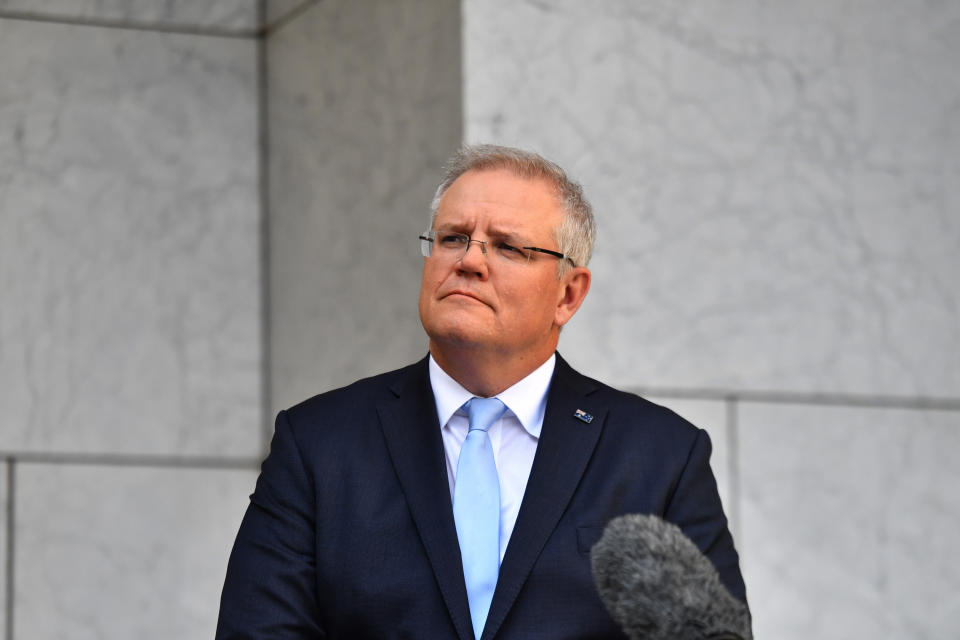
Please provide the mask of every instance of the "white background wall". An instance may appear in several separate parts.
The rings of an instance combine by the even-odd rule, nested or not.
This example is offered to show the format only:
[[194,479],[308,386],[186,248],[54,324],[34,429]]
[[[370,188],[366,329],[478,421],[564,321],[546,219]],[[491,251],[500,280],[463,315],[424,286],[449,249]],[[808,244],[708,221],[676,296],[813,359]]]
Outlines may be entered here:
[[2,621],[4,639],[211,638],[226,559],[263,451],[263,373],[258,146],[257,13],[256,2],[44,2],[0,0],[0,452]]
[[457,1],[407,0],[400,2],[328,0],[311,5],[267,38],[267,117],[269,125],[270,367],[271,406],[274,412],[321,392],[416,361],[427,354],[426,339],[418,321],[417,303],[421,265],[417,236],[429,226],[428,204],[436,187],[438,170],[461,141],[460,13]]
[[594,286],[585,306],[562,335],[560,349],[576,366],[616,386],[643,389],[709,429],[722,448],[714,459],[740,549],[758,638],[955,638],[960,631],[960,563],[952,542],[960,525],[960,476],[949,454],[960,447],[960,123],[960,3],[747,1],[715,2],[465,0],[463,4],[465,139],[532,147],[555,159],[581,179],[596,209],[600,228],[593,268]]
[[416,243],[441,164],[461,139],[516,144],[545,152],[583,182],[600,224],[592,294],[561,339],[561,352],[581,370],[615,385],[645,392],[712,432],[713,462],[742,556],[757,638],[954,638],[960,630],[960,569],[952,543],[960,524],[959,476],[950,454],[960,448],[960,290],[954,281],[960,269],[960,75],[960,5],[952,3],[760,1],[713,2],[472,0],[207,0],[203,2],[0,2],[0,550],[0,618],[7,638],[210,638],[227,554],[253,484],[274,409],[352,379],[406,363],[426,352],[414,305],[420,264]]

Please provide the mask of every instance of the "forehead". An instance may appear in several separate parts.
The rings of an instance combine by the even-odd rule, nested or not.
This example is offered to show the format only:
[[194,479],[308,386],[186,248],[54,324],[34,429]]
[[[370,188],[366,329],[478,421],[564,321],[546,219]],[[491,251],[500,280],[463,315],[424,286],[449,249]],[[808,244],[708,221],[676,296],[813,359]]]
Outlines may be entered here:
[[507,169],[470,170],[455,180],[439,201],[436,225],[453,224],[471,227],[492,226],[512,231],[553,231],[562,219],[563,211],[555,186],[545,178],[526,178],[518,176]]

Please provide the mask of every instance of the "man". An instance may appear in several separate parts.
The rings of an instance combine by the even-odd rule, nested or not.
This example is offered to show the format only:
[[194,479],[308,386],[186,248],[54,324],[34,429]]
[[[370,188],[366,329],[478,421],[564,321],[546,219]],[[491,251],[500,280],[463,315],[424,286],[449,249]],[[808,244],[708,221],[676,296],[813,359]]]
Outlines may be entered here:
[[560,168],[537,155],[515,149],[485,145],[463,148],[453,160],[433,202],[431,229],[420,237],[424,263],[419,304],[421,321],[429,338],[429,356],[416,364],[320,395],[278,415],[274,438],[231,556],[221,606],[217,638],[623,638],[599,599],[591,577],[588,552],[610,519],[622,513],[652,513],[677,524],[713,562],[733,595],[746,599],[738,562],[709,465],[710,444],[707,435],[669,411],[578,374],[555,353],[560,330],[578,310],[590,287],[589,261],[594,235],[593,215],[579,187]]

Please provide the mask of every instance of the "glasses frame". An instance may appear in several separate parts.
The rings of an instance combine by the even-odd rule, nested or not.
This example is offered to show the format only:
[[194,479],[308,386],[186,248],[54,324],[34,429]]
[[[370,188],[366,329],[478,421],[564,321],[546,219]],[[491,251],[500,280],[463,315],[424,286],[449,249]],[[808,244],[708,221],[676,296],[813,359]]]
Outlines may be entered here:
[[[418,237],[421,241],[421,254],[426,258],[431,257],[432,251],[437,233],[437,230],[427,230]],[[532,246],[521,246],[522,250],[532,251],[552,256],[562,260],[567,260],[571,266],[576,267],[576,265],[570,257],[560,252],[548,249]],[[487,255],[486,245],[489,241],[475,240],[468,234],[457,232],[448,232],[452,235],[457,235],[466,238],[466,241],[464,253],[458,258],[458,261],[463,259],[469,249],[471,243],[479,243],[481,250],[481,254]]]

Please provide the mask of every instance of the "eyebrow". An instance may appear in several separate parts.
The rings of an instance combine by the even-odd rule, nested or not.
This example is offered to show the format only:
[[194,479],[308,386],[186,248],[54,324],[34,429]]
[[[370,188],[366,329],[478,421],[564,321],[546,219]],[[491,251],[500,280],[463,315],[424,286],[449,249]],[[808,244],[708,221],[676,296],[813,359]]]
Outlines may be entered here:
[[494,227],[490,231],[489,235],[502,240],[509,240],[521,244],[527,242],[524,240],[514,232],[509,231],[499,228]]
[[467,229],[466,225],[459,223],[454,224],[448,224],[438,225],[435,230],[438,231],[452,231],[460,233],[461,232],[466,233]]
[[[489,238],[504,241],[512,245],[518,246],[531,244],[530,242],[519,235],[517,233],[494,227],[487,234]],[[462,223],[447,223],[437,227],[436,231],[449,231],[471,235],[466,224]]]

